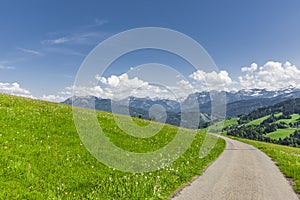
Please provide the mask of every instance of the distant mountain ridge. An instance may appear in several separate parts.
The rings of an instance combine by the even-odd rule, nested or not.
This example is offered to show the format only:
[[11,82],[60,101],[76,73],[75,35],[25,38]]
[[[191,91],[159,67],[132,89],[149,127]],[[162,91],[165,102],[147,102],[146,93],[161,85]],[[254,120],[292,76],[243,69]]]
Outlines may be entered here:
[[[211,110],[211,100],[210,93],[206,91],[191,94],[182,102],[166,99],[157,99],[153,100],[148,97],[142,98],[132,97],[132,96],[125,99],[119,100],[104,99],[93,96],[78,97],[74,96],[61,103],[72,105],[74,102],[76,106],[85,107],[95,104],[95,109],[108,112],[112,112],[111,105],[115,106],[114,112],[122,114],[129,114],[122,112],[128,108],[130,116],[139,116],[145,119],[150,119],[151,117],[148,112],[151,107],[157,104],[162,106],[166,111],[168,115],[167,123],[175,125],[179,125],[181,112],[194,112],[196,111],[195,107],[191,107],[185,106],[185,109],[181,108],[181,104],[189,105],[189,101],[197,100],[201,117],[200,121],[204,122],[208,120]],[[242,90],[235,92],[223,92],[226,98],[227,117],[234,117],[247,114],[256,109],[262,107],[271,106],[275,104],[288,99],[300,97],[300,88],[290,88],[274,91],[269,91],[265,89],[258,89]]]
[[[242,90],[235,92],[224,92],[226,97],[226,101],[227,117],[235,117],[240,115],[247,114],[253,110],[257,108],[273,105],[277,103],[291,98],[295,98],[300,97],[300,89],[296,88],[290,88],[292,87],[275,91],[269,91],[265,89],[258,89]],[[199,103],[200,112],[209,113],[211,112],[211,104],[209,92],[200,92],[189,95],[185,101],[188,101],[189,98],[194,98],[196,97]]]

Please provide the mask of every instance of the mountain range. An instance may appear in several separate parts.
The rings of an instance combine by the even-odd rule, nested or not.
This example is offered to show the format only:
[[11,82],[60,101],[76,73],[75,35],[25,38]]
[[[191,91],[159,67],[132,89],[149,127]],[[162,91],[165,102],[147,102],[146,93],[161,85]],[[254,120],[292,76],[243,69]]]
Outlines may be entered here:
[[[196,100],[198,106],[201,113],[200,116],[200,123],[208,121],[211,111],[211,93],[206,91],[191,94],[182,102],[180,102],[168,99],[157,99],[153,100],[148,97],[142,98],[132,97],[132,96],[125,99],[119,100],[104,99],[93,96],[86,96],[82,97],[74,96],[69,98],[62,102],[64,104],[68,104],[93,109],[93,105],[95,105],[95,109],[110,112],[139,117],[146,119],[152,119],[148,111],[155,105],[159,105],[164,108],[167,114],[167,118],[166,123],[176,125],[180,125],[180,117],[182,112],[195,112],[195,107],[189,107],[191,101]],[[271,91],[264,89],[258,89],[240,90],[236,92],[221,92],[226,98],[226,117],[235,117],[247,114],[256,109],[262,107],[271,106],[275,104],[288,99],[300,97],[300,89],[292,87],[275,91]],[[158,108],[158,114],[155,114],[155,120],[160,121],[161,115]]]

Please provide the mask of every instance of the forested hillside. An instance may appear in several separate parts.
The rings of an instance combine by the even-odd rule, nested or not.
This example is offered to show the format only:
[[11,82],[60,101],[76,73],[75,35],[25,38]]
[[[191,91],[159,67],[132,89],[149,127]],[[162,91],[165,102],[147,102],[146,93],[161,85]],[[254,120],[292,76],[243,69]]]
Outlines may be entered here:
[[240,116],[238,123],[230,126],[225,129],[228,135],[251,139],[254,140],[269,142],[277,144],[285,145],[289,146],[300,147],[300,98],[295,99],[291,99],[277,104],[273,106],[262,108],[255,110],[249,114]]

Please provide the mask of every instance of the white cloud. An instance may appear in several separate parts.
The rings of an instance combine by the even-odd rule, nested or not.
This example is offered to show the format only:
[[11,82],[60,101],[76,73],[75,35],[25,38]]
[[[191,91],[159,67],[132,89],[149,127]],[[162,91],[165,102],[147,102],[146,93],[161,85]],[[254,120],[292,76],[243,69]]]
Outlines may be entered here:
[[195,81],[191,83],[187,80],[183,80],[178,77],[178,81],[174,85],[162,86],[154,85],[137,77],[131,77],[126,73],[119,75],[112,75],[109,77],[103,77],[96,74],[95,79],[99,81],[97,86],[92,87],[76,87],[74,95],[73,92],[74,86],[68,87],[62,92],[61,92],[56,95],[44,95],[42,99],[50,101],[60,102],[73,95],[81,96],[85,96],[89,95],[117,100],[123,99],[129,96],[142,97],[149,97],[153,99],[158,98],[163,99],[184,100],[188,95],[197,91],[210,90],[232,90],[236,91],[240,89],[263,88],[270,90],[278,89],[288,87],[292,85],[300,88],[300,69],[288,62],[284,63],[270,61],[262,66],[258,66],[255,62],[248,67],[241,68],[241,70],[245,75],[238,77],[238,81],[233,81],[226,70],[222,70],[218,73],[214,71],[208,73],[200,70],[193,73],[188,76]]
[[88,87],[82,87],[76,86],[78,87],[72,86],[68,86],[70,87],[66,87],[65,91],[60,94],[65,94],[69,96],[72,96],[69,94],[72,94],[76,96],[86,96],[90,95],[100,97],[104,96],[103,95],[103,90],[100,86]]
[[100,81],[102,84],[107,84],[107,79],[104,77],[102,77],[97,74],[96,75],[96,80]]
[[249,67],[245,67],[240,69],[247,74],[238,77],[241,87],[246,89],[257,88],[264,88],[270,90],[274,90],[291,86],[291,85],[295,87],[300,87],[300,69],[295,66],[289,62],[283,63],[270,61],[259,67],[254,63]]
[[95,18],[94,20],[94,24],[90,26],[101,26],[109,22],[107,20]]
[[44,40],[40,43],[44,44],[48,44],[53,45],[58,44],[62,44],[67,42],[70,41],[68,38],[64,37],[62,37],[58,38],[49,40]]
[[191,83],[186,80],[181,79],[183,80],[178,81],[175,86],[172,86],[166,87],[176,95],[176,99],[180,101],[182,101],[186,99],[189,94],[196,92],[194,88],[191,84]]
[[42,53],[35,50],[29,49],[18,47],[17,48],[17,49],[23,52],[28,53],[34,55],[44,55]]
[[[84,96],[85,95],[91,95],[103,98],[108,98],[118,100],[126,98],[129,96],[142,97],[149,97],[153,99],[155,98],[166,99],[177,99],[182,100],[194,91],[192,85],[188,81],[184,80],[180,80],[174,85],[162,86],[154,85],[142,80],[137,77],[130,78],[127,73],[124,73],[119,76],[113,75],[107,78],[96,75],[95,77],[99,82],[100,85],[93,88],[88,88],[84,87],[80,88],[76,88],[76,95]],[[69,90],[74,87],[68,87]]]
[[125,98],[129,96],[139,96],[143,95],[145,98],[145,96],[149,96],[150,91],[151,93],[151,88],[153,89],[148,83],[135,77],[130,79],[128,76],[129,75],[125,73],[119,76],[113,75],[107,78],[103,77],[98,77],[103,86],[103,95],[107,98],[120,99]]
[[242,67],[241,70],[243,72],[255,72],[253,71],[257,70],[258,67],[256,63],[252,63],[250,67]]
[[55,44],[60,44],[65,43],[71,40],[69,39],[68,39],[65,37],[60,37],[62,38],[53,39],[55,40],[50,40],[50,43]]
[[68,98],[64,96],[49,94],[51,95],[44,95],[40,98],[39,99],[47,101],[56,102],[61,102],[67,99]]
[[10,70],[15,69],[15,67],[6,65],[1,65],[0,63],[0,70]]
[[85,31],[83,32],[71,33],[67,33],[63,36],[52,39],[50,39],[42,40],[41,43],[45,45],[60,45],[64,44],[73,45],[86,45],[95,44],[99,42],[100,42],[101,39],[105,39],[102,37],[108,33],[97,31]]
[[107,79],[107,84],[111,86],[112,87],[117,87],[119,85],[120,81],[119,77],[118,77],[114,75],[113,75]]
[[198,70],[190,75],[189,77],[194,80],[195,80],[197,85],[200,90],[220,90],[227,89],[225,88],[229,86],[234,83],[233,82],[229,75],[227,71],[223,70],[221,70],[218,74],[216,71],[208,72],[208,73],[201,70]]
[[22,95],[30,95],[30,91],[21,87],[19,83],[16,82],[12,83],[6,83],[0,82],[0,92],[3,93],[11,94]]
[[30,94],[29,90],[27,90],[23,88],[21,88],[19,83],[16,82],[12,83],[4,83],[0,82],[0,91],[4,93],[11,93],[9,94],[17,93],[26,94]]

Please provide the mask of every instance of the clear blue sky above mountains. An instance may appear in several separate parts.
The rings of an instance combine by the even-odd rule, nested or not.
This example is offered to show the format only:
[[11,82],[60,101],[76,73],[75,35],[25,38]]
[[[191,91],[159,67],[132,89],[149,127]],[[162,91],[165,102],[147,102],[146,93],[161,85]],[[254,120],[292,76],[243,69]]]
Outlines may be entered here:
[[[202,71],[197,71],[187,74],[190,79],[191,83],[181,82],[177,87],[182,88],[189,84],[201,85],[203,77],[213,79],[217,76],[223,80],[228,90],[256,87],[274,89],[291,85],[300,87],[300,1],[296,0],[278,1],[269,0],[261,1],[257,0],[247,1],[232,0],[226,1],[173,1],[169,0],[161,1],[65,1],[27,1],[1,0],[0,5],[0,92],[11,93],[49,100],[59,101],[71,95],[71,90],[77,71],[85,57],[98,43],[115,34],[129,29],[148,26],[170,28],[183,33],[193,38],[203,46],[214,60],[220,70],[219,72],[206,73]],[[101,87],[98,94],[104,97],[110,97],[115,87],[124,89],[130,85],[141,85],[144,80],[132,81],[126,74],[130,67],[149,61],[146,55],[141,54],[118,64],[119,64],[101,79]],[[160,58],[156,53],[152,53],[153,57],[158,57],[157,61],[170,58]],[[145,86],[143,95],[148,95],[149,86]],[[198,91],[206,88],[198,86]]]

